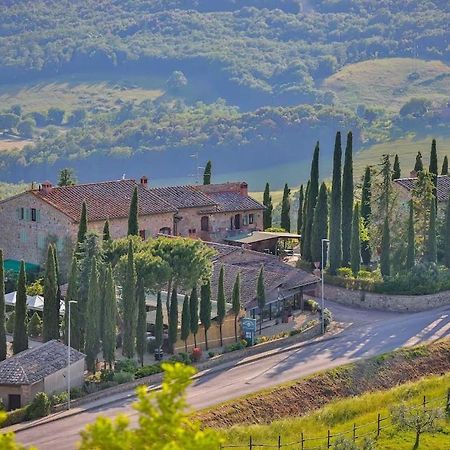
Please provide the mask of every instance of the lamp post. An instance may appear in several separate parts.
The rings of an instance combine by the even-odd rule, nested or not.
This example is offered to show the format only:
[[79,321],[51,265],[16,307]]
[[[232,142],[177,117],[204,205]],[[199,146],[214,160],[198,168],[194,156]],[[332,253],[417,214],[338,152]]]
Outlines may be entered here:
[[324,334],[325,330],[324,321],[324,267],[326,263],[324,256],[324,244],[328,244],[330,240],[326,239],[322,239],[321,242],[321,334]]
[[79,303],[76,301],[69,301],[68,304],[68,337],[67,341],[68,347],[68,353],[67,357],[68,359],[67,380],[68,386],[67,384],[68,400],[68,410],[70,410],[70,387],[71,383],[70,364],[71,342],[71,304],[75,303]]

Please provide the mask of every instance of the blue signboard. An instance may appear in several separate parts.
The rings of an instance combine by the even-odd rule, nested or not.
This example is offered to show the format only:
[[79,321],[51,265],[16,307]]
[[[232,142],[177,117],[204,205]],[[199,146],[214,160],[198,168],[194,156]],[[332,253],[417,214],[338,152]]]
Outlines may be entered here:
[[256,330],[256,319],[245,317],[241,319],[241,329],[244,335],[246,340],[252,344],[250,345],[254,345]]

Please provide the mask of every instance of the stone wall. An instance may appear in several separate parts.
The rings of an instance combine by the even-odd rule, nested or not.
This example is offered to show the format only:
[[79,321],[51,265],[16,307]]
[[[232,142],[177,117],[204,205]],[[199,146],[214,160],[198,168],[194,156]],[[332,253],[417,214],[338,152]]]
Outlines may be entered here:
[[[381,294],[357,290],[351,290],[340,287],[325,284],[324,289],[324,298],[344,305],[360,307],[366,309],[371,309],[398,312],[418,312],[450,304],[450,291],[445,291],[434,294],[422,295],[397,295]],[[315,296],[320,297],[321,293],[319,284]]]

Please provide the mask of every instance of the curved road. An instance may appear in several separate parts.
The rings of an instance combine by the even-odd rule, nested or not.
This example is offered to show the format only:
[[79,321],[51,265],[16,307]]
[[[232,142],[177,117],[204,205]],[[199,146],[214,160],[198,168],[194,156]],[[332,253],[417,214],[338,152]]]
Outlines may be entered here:
[[[400,347],[413,345],[445,337],[450,335],[450,307],[445,307],[421,313],[405,314],[358,310],[327,302],[327,306],[332,310],[336,321],[346,324],[347,328],[333,340],[319,341],[311,345],[277,354],[243,365],[229,368],[222,371],[204,375],[198,378],[188,390],[188,402],[194,408],[202,408],[287,381],[292,380],[325,369],[341,365],[355,360],[380,354]],[[39,450],[56,449],[60,450],[73,449],[79,437],[79,431],[99,415],[114,416],[119,413],[125,413],[132,417],[132,422],[136,421],[136,415],[131,407],[133,400],[131,393],[129,398],[53,422],[46,423],[30,429],[17,432],[17,440],[24,444],[37,446]]]

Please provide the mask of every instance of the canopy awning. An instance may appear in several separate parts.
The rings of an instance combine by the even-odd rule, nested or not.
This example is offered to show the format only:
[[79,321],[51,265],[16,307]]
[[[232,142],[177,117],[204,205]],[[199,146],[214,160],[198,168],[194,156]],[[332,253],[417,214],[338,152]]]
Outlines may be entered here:
[[[43,312],[44,302],[44,297],[39,295],[31,296],[27,296],[27,309],[37,311]],[[8,306],[15,307],[16,302],[17,292],[15,291],[5,295],[5,305]],[[64,315],[65,311],[65,305],[63,301],[61,301],[60,306],[60,315]]]

